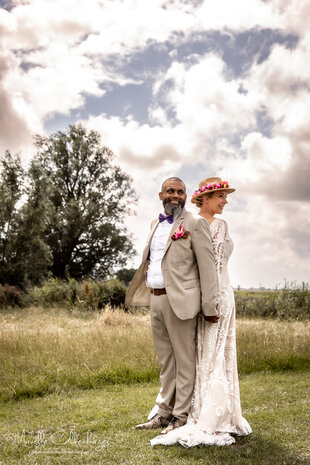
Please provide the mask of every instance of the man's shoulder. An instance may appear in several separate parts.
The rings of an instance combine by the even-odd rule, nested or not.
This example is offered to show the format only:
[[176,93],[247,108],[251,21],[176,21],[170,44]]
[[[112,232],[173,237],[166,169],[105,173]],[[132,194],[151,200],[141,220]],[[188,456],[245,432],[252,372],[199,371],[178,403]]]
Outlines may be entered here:
[[196,212],[186,211],[185,217],[184,219],[189,223],[193,225],[195,225],[200,222],[204,222],[205,221],[204,218],[197,213]]

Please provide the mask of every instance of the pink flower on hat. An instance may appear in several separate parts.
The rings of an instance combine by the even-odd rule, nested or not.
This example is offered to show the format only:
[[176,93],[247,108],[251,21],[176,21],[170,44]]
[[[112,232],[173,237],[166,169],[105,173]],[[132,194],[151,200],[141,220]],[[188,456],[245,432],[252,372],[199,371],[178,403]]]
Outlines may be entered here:
[[[228,182],[227,181],[223,181],[219,178],[217,177],[213,177],[215,178],[210,177],[202,181],[200,184],[200,188],[196,189],[192,196],[191,202],[196,204],[196,199],[199,195],[209,192],[207,191],[212,192],[218,189],[224,190],[228,190],[229,189],[228,193],[233,192],[236,190],[232,188],[231,189]],[[205,185],[201,185],[203,183]]]
[[195,190],[193,194],[191,195],[194,196],[200,193],[200,191],[199,190]]

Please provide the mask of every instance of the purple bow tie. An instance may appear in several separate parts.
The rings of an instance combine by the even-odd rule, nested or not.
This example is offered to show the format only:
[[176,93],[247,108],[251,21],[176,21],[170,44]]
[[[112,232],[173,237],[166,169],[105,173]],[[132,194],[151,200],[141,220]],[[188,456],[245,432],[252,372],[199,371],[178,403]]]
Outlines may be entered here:
[[166,220],[168,221],[168,223],[172,224],[174,220],[174,218],[172,214],[166,216],[161,213],[159,215],[159,221],[160,223]]

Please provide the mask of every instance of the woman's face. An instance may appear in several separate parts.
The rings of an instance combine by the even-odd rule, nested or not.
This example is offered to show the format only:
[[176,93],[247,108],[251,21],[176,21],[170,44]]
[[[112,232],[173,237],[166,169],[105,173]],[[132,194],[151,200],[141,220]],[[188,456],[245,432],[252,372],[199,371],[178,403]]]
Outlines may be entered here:
[[226,192],[221,191],[219,192],[213,192],[211,196],[205,195],[203,199],[203,207],[207,209],[211,215],[217,214],[221,214],[223,211],[224,206],[228,203],[227,196]]

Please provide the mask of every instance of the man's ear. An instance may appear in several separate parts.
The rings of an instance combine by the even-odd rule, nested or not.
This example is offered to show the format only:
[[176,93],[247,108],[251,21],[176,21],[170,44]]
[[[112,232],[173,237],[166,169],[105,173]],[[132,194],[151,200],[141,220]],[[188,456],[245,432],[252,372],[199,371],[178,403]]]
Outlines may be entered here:
[[163,197],[163,193],[161,192],[159,192],[159,198],[161,201]]

